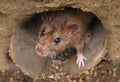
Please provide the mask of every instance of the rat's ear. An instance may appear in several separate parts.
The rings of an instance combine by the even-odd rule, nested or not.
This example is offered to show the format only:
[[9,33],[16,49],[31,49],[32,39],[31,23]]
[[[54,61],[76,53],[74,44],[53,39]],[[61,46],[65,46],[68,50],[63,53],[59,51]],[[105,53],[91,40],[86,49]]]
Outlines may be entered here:
[[76,24],[72,24],[68,26],[68,28],[69,32],[74,33],[78,31],[79,26]]
[[46,13],[42,13],[41,16],[41,18],[43,22],[47,22],[51,20],[52,18],[51,19],[50,14],[45,12]]
[[41,16],[42,21],[44,22],[48,20],[48,18],[47,13],[42,13]]

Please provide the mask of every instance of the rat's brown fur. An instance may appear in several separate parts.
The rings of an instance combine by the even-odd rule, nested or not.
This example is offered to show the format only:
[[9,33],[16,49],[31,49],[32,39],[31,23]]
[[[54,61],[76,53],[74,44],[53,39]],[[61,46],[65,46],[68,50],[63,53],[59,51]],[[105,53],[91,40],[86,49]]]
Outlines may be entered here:
[[[87,18],[88,14],[80,10],[76,9],[69,9],[71,10],[67,9],[69,10],[63,10],[49,13],[48,15],[43,15],[42,18],[43,22],[40,28],[36,42],[36,48],[37,46],[36,52],[41,56],[50,56],[54,55],[59,52],[65,50],[65,49],[70,47],[71,46],[75,47],[76,49],[77,47],[78,52],[82,53],[82,51],[84,46],[84,42],[87,30],[89,26],[90,20],[90,18]],[[55,37],[56,38],[58,37],[60,38],[60,42],[59,44],[55,44],[54,39],[55,41]],[[44,29],[45,31],[45,35],[42,36],[41,33],[43,30]]]

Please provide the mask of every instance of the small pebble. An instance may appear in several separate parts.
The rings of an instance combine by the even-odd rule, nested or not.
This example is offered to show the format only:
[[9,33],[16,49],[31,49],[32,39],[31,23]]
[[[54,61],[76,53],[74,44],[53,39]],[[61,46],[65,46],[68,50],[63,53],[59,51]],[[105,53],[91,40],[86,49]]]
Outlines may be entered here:
[[48,78],[53,79],[55,78],[53,77],[55,76],[51,75],[49,76],[48,77]]
[[86,76],[86,78],[85,76],[86,80],[90,80],[90,76]]
[[2,72],[2,76],[3,74],[4,76],[5,70],[0,71]]
[[21,72],[19,71],[18,69],[16,72],[17,74]]
[[113,68],[113,72],[116,72],[118,70],[115,68]]
[[46,78],[46,74],[42,74],[42,78],[45,79]]
[[113,77],[117,77],[116,71],[113,71]]
[[120,80],[117,81],[120,82]]
[[56,69],[59,69],[59,66],[55,66]]
[[13,82],[13,78],[11,76],[9,81],[12,82]]
[[110,76],[112,73],[112,71],[110,69],[109,72]]
[[94,77],[98,76],[97,75],[97,72],[95,70],[94,72]]
[[79,82],[83,82],[84,81],[80,79]]
[[96,81],[97,82],[99,82],[98,78]]

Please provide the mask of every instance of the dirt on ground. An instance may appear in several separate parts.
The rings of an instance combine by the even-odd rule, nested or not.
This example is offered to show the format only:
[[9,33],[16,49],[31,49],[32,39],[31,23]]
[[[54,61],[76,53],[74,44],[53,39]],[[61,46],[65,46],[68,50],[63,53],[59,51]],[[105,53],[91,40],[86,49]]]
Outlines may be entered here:
[[[80,0],[0,0],[0,82],[120,82],[120,35],[120,5],[120,1],[118,0],[98,0],[100,1],[92,0],[84,0],[86,1]],[[100,18],[104,26],[106,34],[107,46],[107,57],[102,61],[95,67],[89,70],[84,72],[81,74],[74,75],[66,74],[62,73],[59,69],[61,67],[57,67],[53,65],[53,67],[50,72],[46,72],[45,74],[42,74],[42,77],[37,79],[29,77],[29,76],[24,74],[21,70],[20,68],[16,67],[9,55],[10,43],[10,39],[15,29],[18,25],[24,18],[28,17],[32,14],[39,13],[45,11],[51,11],[61,9],[65,8],[63,7],[67,7],[80,8],[85,11],[89,11],[92,12]]]
[[0,82],[119,82],[120,80],[120,64],[113,64],[111,60],[105,60],[101,61],[96,67],[89,69],[91,70],[85,71],[81,74],[76,74],[72,75],[64,72],[61,70],[61,66],[57,66],[53,64],[51,68],[50,67],[50,71],[46,71],[45,73],[42,73],[41,77],[36,79],[37,78],[32,78],[26,75],[18,68],[13,65],[10,69],[6,70],[1,70],[0,73]]

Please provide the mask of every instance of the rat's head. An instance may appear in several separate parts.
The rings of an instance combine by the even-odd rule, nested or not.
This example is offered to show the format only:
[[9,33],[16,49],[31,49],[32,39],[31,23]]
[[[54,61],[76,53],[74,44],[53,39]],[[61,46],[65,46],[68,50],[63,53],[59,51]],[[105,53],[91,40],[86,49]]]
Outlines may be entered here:
[[41,56],[49,56],[54,55],[59,52],[64,50],[70,46],[72,46],[71,44],[75,43],[74,42],[75,37],[74,34],[78,33],[75,31],[78,31],[78,27],[80,27],[78,25],[73,23],[69,24],[67,22],[64,18],[62,20],[61,17],[57,17],[59,18],[55,18],[47,20],[48,21],[43,21],[43,23],[40,28],[37,38],[36,43],[36,53]]

